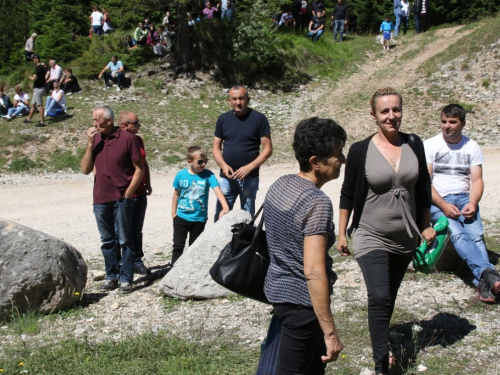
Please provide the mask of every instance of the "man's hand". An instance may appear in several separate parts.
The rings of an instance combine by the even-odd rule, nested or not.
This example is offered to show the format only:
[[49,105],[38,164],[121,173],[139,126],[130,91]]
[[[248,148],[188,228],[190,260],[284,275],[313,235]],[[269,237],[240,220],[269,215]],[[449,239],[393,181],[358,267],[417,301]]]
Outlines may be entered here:
[[146,195],[151,195],[153,190],[151,186],[152,185],[146,184],[145,187]]
[[224,176],[229,179],[233,179],[234,172],[233,170],[230,166],[226,164],[221,168]]
[[466,219],[470,219],[473,218],[477,211],[477,209],[476,205],[473,204],[469,202],[469,203],[466,204],[461,213]]
[[337,249],[340,254],[340,255],[345,257],[350,255],[351,254],[348,248],[348,243],[347,239],[345,235],[339,235],[336,246]]
[[234,173],[232,178],[235,179],[242,180],[253,170],[250,166],[246,165],[246,166],[241,167],[235,172]]
[[99,79],[103,78],[102,77],[102,73],[103,72],[99,73],[98,78]]
[[460,211],[456,206],[450,203],[446,202],[444,203],[443,203],[442,207],[439,207],[443,212],[447,218],[457,219],[462,213]]
[[95,127],[90,127],[87,132],[87,140],[89,145],[92,146],[93,146],[94,138],[96,133],[97,134],[99,132],[97,128]]
[[330,337],[325,336],[324,338],[326,346],[327,352],[325,356],[321,356],[322,362],[325,363],[331,362],[337,360],[339,355],[343,348],[343,345],[340,340],[337,334],[334,335]]

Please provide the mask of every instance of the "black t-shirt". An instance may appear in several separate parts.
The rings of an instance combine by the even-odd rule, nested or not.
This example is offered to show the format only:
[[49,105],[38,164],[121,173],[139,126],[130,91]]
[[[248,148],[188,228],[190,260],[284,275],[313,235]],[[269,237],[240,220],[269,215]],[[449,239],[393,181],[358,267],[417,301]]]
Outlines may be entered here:
[[46,83],[45,77],[46,71],[42,64],[38,64],[35,69],[35,72],[36,78],[34,82],[34,88],[44,88]]
[[346,4],[345,3],[341,5],[340,4],[336,4],[334,7],[332,15],[333,15],[335,20],[344,20],[347,18],[348,14],[348,9]]
[[315,13],[320,10],[322,11],[325,10],[325,6],[323,2],[321,1],[318,2],[314,1],[311,4],[311,8],[314,13]]
[[312,30],[316,30],[320,28],[323,25],[325,25],[325,19],[322,15],[321,19],[316,16],[314,16],[312,20]]
[[[261,138],[271,134],[269,122],[264,115],[254,110],[250,109],[248,113],[242,116],[237,116],[231,111],[220,115],[217,121],[214,136],[223,140],[223,148],[222,152],[224,161],[235,171],[241,167],[247,165],[256,159],[260,154]],[[250,173],[248,177],[255,177],[259,175],[259,169],[257,168]]]

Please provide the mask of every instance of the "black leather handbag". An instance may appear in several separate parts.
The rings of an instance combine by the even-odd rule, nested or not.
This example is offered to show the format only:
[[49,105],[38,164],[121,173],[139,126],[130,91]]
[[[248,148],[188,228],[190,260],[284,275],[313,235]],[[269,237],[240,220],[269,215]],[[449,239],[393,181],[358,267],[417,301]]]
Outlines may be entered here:
[[269,303],[264,292],[264,282],[269,265],[269,256],[265,232],[263,229],[264,220],[262,217],[257,228],[254,224],[263,208],[262,205],[258,211],[249,223],[239,223],[234,225],[232,230],[233,234],[232,240],[225,246],[218,258],[210,270],[210,274],[214,281],[226,288],[240,295],[265,303]]

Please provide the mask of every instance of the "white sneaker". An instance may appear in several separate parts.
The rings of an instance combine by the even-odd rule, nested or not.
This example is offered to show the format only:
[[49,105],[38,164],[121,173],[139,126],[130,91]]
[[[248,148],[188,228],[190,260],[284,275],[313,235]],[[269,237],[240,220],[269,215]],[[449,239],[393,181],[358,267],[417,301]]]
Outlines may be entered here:
[[5,115],[4,118],[8,120],[11,120],[13,118],[11,116]]
[[104,91],[109,89],[111,87],[109,86],[105,86],[104,90],[103,88]]
[[121,91],[121,89],[118,85],[116,89],[117,92]]

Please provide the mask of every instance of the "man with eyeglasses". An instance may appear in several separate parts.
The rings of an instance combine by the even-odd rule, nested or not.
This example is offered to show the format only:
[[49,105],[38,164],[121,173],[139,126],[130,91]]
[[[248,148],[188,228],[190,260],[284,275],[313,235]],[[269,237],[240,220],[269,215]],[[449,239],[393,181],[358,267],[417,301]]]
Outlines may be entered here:
[[[114,125],[114,115],[112,109],[106,105],[100,105],[93,110],[93,126],[87,130],[87,146],[80,165],[83,173],[88,174],[94,172],[93,209],[101,239],[101,250],[103,254],[106,272],[105,281],[99,288],[103,291],[115,290],[120,282],[119,291],[123,293],[130,293],[132,288],[135,254],[133,233],[134,195],[142,180],[144,172],[144,165],[142,159],[139,140],[133,133],[125,131]],[[120,267],[117,257],[115,246],[115,235],[118,231],[118,240],[122,250]]]
[[[228,203],[230,209],[232,209],[237,197],[240,196],[240,207],[248,212],[253,216],[255,212],[255,204],[256,196],[259,185],[259,168],[273,153],[270,127],[266,116],[248,107],[250,97],[246,88],[242,86],[233,86],[229,92],[229,100],[232,110],[219,116],[214,133],[213,154],[215,160],[221,168],[220,177],[220,187]],[[218,200],[214,220],[218,220],[222,207]],[[259,151],[262,144],[262,152]]]
[[[133,196],[134,204],[134,211],[132,225],[132,232],[134,243],[135,256],[134,263],[134,273],[144,275],[148,275],[152,272],[146,268],[142,259],[144,257],[143,246],[143,235],[142,231],[147,207],[147,196],[152,194],[149,165],[146,158],[146,154],[143,139],[137,134],[141,125],[138,116],[134,113],[129,111],[120,113],[118,123],[121,129],[135,135],[139,140],[141,156],[144,166],[144,173],[142,179]],[[116,235],[115,237],[117,241],[115,243],[118,259],[121,259],[121,248]]]

